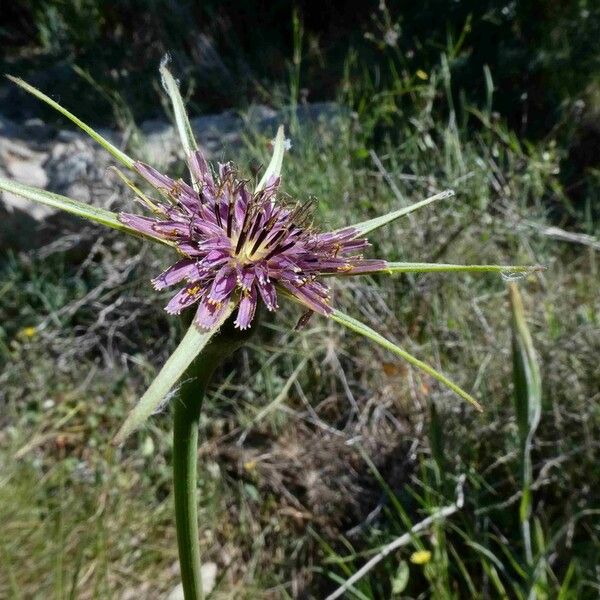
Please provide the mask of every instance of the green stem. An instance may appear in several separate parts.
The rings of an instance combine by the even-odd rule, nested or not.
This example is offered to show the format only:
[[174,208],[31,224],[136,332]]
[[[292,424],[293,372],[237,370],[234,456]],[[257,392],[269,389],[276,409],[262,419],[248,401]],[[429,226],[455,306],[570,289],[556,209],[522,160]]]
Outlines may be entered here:
[[204,600],[202,585],[197,503],[197,455],[199,422],[203,401],[207,387],[217,366],[248,339],[255,327],[245,332],[240,332],[234,328],[230,318],[189,367],[182,378],[182,384],[174,404],[173,451],[173,487],[177,536],[181,577],[185,600]]
[[[202,368],[197,364],[192,365],[186,374],[186,379],[174,404],[173,451],[173,480],[176,526],[181,576],[185,600],[202,600],[204,596],[202,586],[197,505],[197,456],[199,420],[205,391],[216,365],[206,364],[214,361],[195,361],[202,364]],[[192,378],[191,370],[197,371]]]

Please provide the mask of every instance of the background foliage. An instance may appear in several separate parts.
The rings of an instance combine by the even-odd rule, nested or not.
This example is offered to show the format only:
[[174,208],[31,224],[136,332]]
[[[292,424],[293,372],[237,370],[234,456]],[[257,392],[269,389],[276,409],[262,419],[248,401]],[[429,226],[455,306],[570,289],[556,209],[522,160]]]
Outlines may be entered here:
[[[464,92],[467,101],[481,104],[489,93],[482,71],[488,67],[500,92],[494,106],[522,133],[544,134],[559,121],[568,102],[581,97],[590,85],[596,86],[600,72],[600,7],[590,0],[541,1],[426,0],[409,7],[393,1],[381,12],[378,2],[268,2],[253,0],[247,2],[170,0],[100,2],[96,0],[26,0],[3,7],[1,41],[5,54],[3,66],[14,65],[24,75],[67,99],[91,95],[88,87],[68,68],[74,64],[92,73],[101,85],[120,89],[136,117],[156,115],[156,102],[148,93],[149,82],[155,79],[156,65],[166,51],[177,59],[192,101],[200,110],[220,110],[264,98],[272,84],[286,79],[294,45],[294,14],[302,21],[306,46],[300,72],[310,101],[332,97],[341,81],[349,47],[358,50],[361,62],[389,83],[394,77],[387,67],[391,58],[398,58],[397,69],[412,75],[419,69],[429,72],[445,52],[453,72],[453,93],[457,97]],[[83,117],[99,119],[98,98],[90,97],[82,105]],[[23,106],[14,106],[11,111],[23,111]]]

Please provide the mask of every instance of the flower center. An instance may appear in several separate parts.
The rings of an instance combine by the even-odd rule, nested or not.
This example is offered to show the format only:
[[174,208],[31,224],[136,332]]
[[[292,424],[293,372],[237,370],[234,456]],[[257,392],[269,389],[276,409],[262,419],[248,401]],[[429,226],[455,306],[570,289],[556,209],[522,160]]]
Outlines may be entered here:
[[249,240],[242,245],[238,252],[233,251],[233,257],[242,265],[259,261],[267,256],[269,252],[269,250],[265,248],[263,244],[256,245],[256,240]]

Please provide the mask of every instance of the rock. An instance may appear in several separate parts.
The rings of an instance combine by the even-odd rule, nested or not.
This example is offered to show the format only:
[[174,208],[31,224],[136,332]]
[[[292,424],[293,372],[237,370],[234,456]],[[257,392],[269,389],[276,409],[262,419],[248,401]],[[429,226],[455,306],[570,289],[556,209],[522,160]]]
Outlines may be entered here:
[[47,159],[47,154],[43,152],[38,152],[32,149],[21,141],[8,138],[0,138],[0,158],[4,169],[9,175],[20,181],[29,185],[44,187],[47,185],[47,179],[45,171],[41,164]]
[[96,184],[101,183],[104,178],[106,169],[108,165],[108,157],[96,149],[86,140],[76,138],[70,142],[57,144],[52,147],[49,158],[45,164],[49,179],[48,190],[88,202],[92,200],[92,190]]
[[151,120],[143,123],[140,128],[143,139],[143,146],[144,160],[158,167],[165,166],[171,162],[176,157],[177,153],[178,137],[175,128],[166,122],[157,120]]
[[[263,105],[255,105],[248,110],[244,117],[234,111],[230,110],[220,114],[202,116],[191,119],[191,126],[197,140],[208,158],[217,158],[224,148],[235,148],[241,146],[244,130],[275,131],[278,112]],[[176,129],[170,124],[157,120],[150,120],[143,123],[140,128],[144,144],[143,152],[147,161],[155,165],[165,166],[174,160],[180,157],[180,143]]]
[[[13,129],[14,137],[0,136],[0,175],[34,187],[45,189],[100,206],[108,206],[114,202],[115,192],[119,190],[118,184],[109,180],[106,170],[111,158],[107,153],[94,147],[93,143],[78,135],[67,143],[58,141],[54,138],[46,139],[40,144],[41,137],[27,139],[27,128],[23,127],[18,130]],[[54,240],[64,231],[78,231],[83,228],[81,221],[63,212],[6,192],[0,192],[0,249],[27,250],[44,245]]]
[[[210,593],[214,589],[216,581],[217,571],[217,565],[212,562],[202,564],[201,569],[201,574],[203,590],[205,595]],[[183,586],[180,582],[168,595],[166,600],[184,600]]]
[[[47,154],[35,151],[30,148],[22,141],[8,137],[0,137],[0,175],[30,185],[43,188],[47,187],[48,179],[43,164],[47,158]],[[2,222],[0,233],[7,227],[11,227],[12,219],[24,213],[35,221],[39,221],[53,212],[50,208],[41,205],[31,206],[30,202],[19,196],[3,191],[2,196],[3,204],[2,209],[8,216],[8,221],[6,215]]]

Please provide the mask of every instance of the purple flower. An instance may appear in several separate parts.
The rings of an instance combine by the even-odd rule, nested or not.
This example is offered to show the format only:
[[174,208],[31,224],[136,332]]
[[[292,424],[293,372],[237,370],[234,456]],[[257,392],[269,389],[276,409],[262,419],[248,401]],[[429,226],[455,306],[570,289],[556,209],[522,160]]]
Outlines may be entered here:
[[310,310],[326,315],[331,313],[329,288],[319,279],[320,275],[370,272],[385,269],[386,261],[365,259],[360,252],[369,245],[366,239],[358,237],[358,230],[351,227],[327,233],[316,232],[311,224],[312,207],[310,202],[289,207],[276,200],[280,178],[272,176],[260,191],[250,192],[246,182],[238,178],[231,164],[220,164],[218,176],[214,178],[202,154],[197,151],[190,155],[189,164],[195,187],[181,180],[175,181],[140,161],[134,164],[135,170],[162,195],[163,201],[152,203],[153,217],[146,217],[125,213],[118,215],[123,223],[145,234],[165,239],[173,243],[183,257],[152,281],[156,290],[180,284],[184,286],[171,298],[165,309],[169,314],[177,314],[187,307],[199,304],[195,322],[200,328],[209,330],[219,321],[231,301],[239,303],[235,326],[240,329],[247,329],[252,322],[260,298],[270,312],[278,308],[277,289],[284,290],[298,299]]

